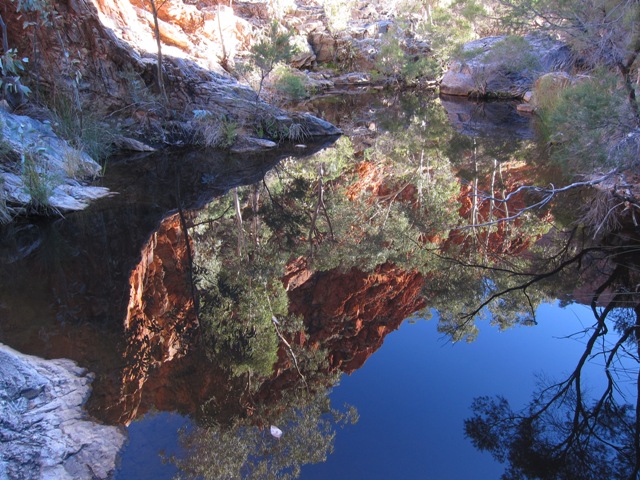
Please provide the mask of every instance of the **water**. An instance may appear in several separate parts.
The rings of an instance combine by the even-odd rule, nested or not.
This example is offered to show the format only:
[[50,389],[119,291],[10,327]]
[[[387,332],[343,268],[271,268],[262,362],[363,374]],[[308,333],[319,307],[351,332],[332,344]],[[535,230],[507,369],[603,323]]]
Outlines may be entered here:
[[[101,422],[126,425],[130,440],[122,453],[116,479],[172,479],[179,472],[187,478],[419,479],[498,478],[505,468],[488,453],[477,450],[465,430],[473,436],[489,412],[501,429],[474,441],[488,443],[515,471],[540,476],[540,468],[557,468],[553,455],[522,447],[517,424],[502,404],[487,403],[504,396],[514,413],[535,415],[540,433],[530,445],[546,445],[563,439],[552,418],[571,418],[572,411],[595,413],[576,426],[557,478],[592,478],[585,464],[607,472],[610,450],[602,458],[581,457],[573,446],[592,444],[591,431],[622,447],[620,464],[633,471],[633,425],[620,405],[635,409],[638,366],[632,341],[616,345],[622,331],[634,338],[637,302],[632,286],[636,284],[637,239],[624,231],[598,244],[575,231],[569,221],[581,199],[570,196],[504,224],[500,220],[521,210],[530,199],[499,200],[523,183],[546,183],[560,174],[536,150],[530,120],[516,115],[512,105],[376,95],[340,99],[306,106],[354,133],[331,147],[312,146],[301,156],[296,148],[274,156],[237,158],[214,152],[171,152],[169,155],[129,158],[111,163],[103,183],[120,193],[86,211],[51,221],[21,222],[3,230],[0,340],[23,352],[53,358],[70,357],[97,374],[87,408]],[[597,406],[608,385],[604,366],[611,352],[612,393]],[[272,424],[285,432],[278,441],[268,434]],[[588,393],[576,403],[574,386],[580,385]],[[496,407],[493,411],[474,403],[475,398]]]
[[[360,479],[437,479],[457,480],[499,478],[504,468],[489,455],[477,451],[464,436],[462,420],[470,415],[470,406],[475,396],[502,394],[518,406],[525,406],[540,373],[562,379],[571,372],[584,349],[584,341],[566,338],[584,328],[581,318],[589,318],[588,307],[576,305],[562,309],[556,304],[545,304],[539,308],[539,323],[535,328],[523,327],[501,332],[487,326],[475,343],[453,345],[437,331],[437,318],[404,321],[398,330],[388,335],[382,347],[358,370],[342,377],[330,395],[333,405],[355,405],[359,414],[359,422],[337,430],[334,451],[325,462],[304,467],[300,478],[312,480],[329,478]],[[188,419],[166,413],[149,415],[129,426],[130,446],[125,450],[118,478],[142,478],[171,479],[176,472],[174,465],[161,463],[163,456],[184,454],[175,442],[178,430],[189,425]],[[604,384],[595,367],[588,378],[591,389],[601,389]],[[141,453],[147,460],[142,468],[140,462]]]

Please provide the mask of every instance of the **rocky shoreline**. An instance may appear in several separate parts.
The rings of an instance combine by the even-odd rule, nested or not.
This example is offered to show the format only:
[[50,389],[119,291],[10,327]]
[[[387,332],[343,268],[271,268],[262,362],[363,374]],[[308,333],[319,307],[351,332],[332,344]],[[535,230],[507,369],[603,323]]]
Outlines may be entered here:
[[0,343],[0,479],[25,480],[41,479],[62,480],[89,480],[110,478],[115,470],[117,454],[125,443],[126,434],[123,428],[98,424],[89,418],[83,408],[90,394],[93,376],[72,361],[64,359],[46,360],[20,353]]

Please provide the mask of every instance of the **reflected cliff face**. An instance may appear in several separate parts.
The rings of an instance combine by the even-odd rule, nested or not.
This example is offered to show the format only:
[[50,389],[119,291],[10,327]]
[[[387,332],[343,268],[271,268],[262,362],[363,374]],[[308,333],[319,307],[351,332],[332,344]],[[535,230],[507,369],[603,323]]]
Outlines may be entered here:
[[[370,109],[349,105],[350,121],[367,129],[353,141],[343,137],[332,147],[304,160],[280,160],[295,152],[282,151],[272,158],[224,156],[207,152],[191,152],[178,158],[169,155],[128,159],[112,165],[104,183],[120,194],[64,221],[19,227],[12,238],[8,268],[38,305],[35,311],[55,310],[22,329],[25,310],[11,307],[5,335],[17,348],[45,356],[64,356],[76,359],[98,373],[91,405],[93,413],[106,421],[127,424],[154,406],[195,415],[209,399],[238,396],[235,408],[219,407],[229,416],[247,414],[259,408],[246,398],[281,397],[281,389],[317,378],[320,385],[330,385],[326,377],[358,369],[405,317],[426,307],[437,307],[446,319],[485,296],[480,276],[463,274],[444,257],[474,252],[519,254],[549,229],[549,213],[507,223],[498,222],[524,206],[522,196],[501,202],[518,184],[532,179],[533,168],[520,160],[532,148],[530,142],[467,138],[452,130],[447,113],[436,102],[405,98],[368,98],[363,100]],[[472,338],[473,324],[451,322],[442,327],[456,338]],[[206,364],[209,379],[190,386],[187,372],[197,364]],[[71,331],[87,340],[80,347],[68,340]],[[338,110],[330,103],[315,108]]]
[[[121,194],[64,220],[11,226],[12,232],[4,232],[2,256],[6,273],[0,280],[1,340],[29,354],[73,358],[98,374],[88,409],[102,421],[126,425],[152,410],[179,412],[196,420],[193,432],[182,439],[191,456],[171,460],[192,476],[231,471],[295,475],[302,465],[327,458],[336,429],[354,416],[329,405],[327,393],[342,375],[359,369],[406,317],[438,311],[438,330],[454,341],[473,341],[478,334],[477,319],[486,318],[500,328],[535,324],[536,307],[553,298],[594,304],[595,340],[607,329],[619,331],[614,355],[637,342],[636,295],[619,296],[636,288],[633,246],[638,238],[612,235],[595,241],[587,230],[574,228],[572,197],[564,197],[561,204],[518,190],[522,184],[545,184],[559,174],[540,157],[519,119],[509,141],[500,135],[462,135],[466,128],[479,128],[479,118],[460,113],[461,105],[441,105],[433,99],[368,97],[365,108],[349,103],[350,116],[342,117],[356,132],[314,155],[296,160],[286,149],[277,156],[236,158],[203,152],[124,160],[111,166],[104,183]],[[513,462],[514,472],[526,472],[540,452],[520,451],[523,430],[545,416],[515,416],[504,403],[479,400],[466,432],[478,446]],[[570,439],[581,438],[615,420],[629,426],[628,414],[636,408],[605,394],[599,403],[575,402],[580,430]],[[289,425],[306,448],[275,442],[265,432],[273,421]],[[579,392],[579,372],[573,375],[548,402],[552,403]],[[531,431],[526,438],[537,445],[550,442]],[[336,105],[318,103],[313,106],[324,116]],[[468,125],[451,125],[452,111]],[[499,432],[485,426],[499,416]],[[600,416],[597,425],[590,420],[594,407]]]

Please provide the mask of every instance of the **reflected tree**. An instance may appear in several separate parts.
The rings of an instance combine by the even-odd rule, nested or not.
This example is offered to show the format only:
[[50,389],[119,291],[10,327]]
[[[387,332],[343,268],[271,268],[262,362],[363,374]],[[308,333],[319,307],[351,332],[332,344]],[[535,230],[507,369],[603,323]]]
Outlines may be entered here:
[[[556,383],[543,383],[524,410],[515,412],[504,397],[481,397],[474,400],[472,408],[475,415],[465,421],[465,433],[477,448],[488,451],[498,460],[508,464],[504,479],[536,478],[545,479],[640,479],[640,421],[638,399],[640,348],[640,300],[636,292],[637,276],[635,263],[631,261],[635,248],[609,251],[606,260],[611,264],[604,267],[601,261],[597,269],[607,268],[607,275],[592,295],[591,306],[595,321],[594,325],[583,333],[586,339],[584,351],[572,373],[563,381]],[[597,361],[602,368],[605,379],[604,387],[599,394],[588,393],[584,373],[588,365]]]
[[227,428],[217,425],[196,427],[192,430],[182,432],[181,443],[186,452],[186,456],[170,459],[181,471],[175,478],[180,480],[195,479],[213,480],[238,479],[274,479],[285,480],[298,478],[304,465],[323,462],[332,451],[336,430],[346,424],[357,422],[357,413],[351,408],[343,412],[331,407],[326,392],[306,399],[298,398],[299,405],[282,413],[270,415],[271,424],[276,425],[284,432],[279,439],[270,435],[269,423],[257,426],[239,422]]

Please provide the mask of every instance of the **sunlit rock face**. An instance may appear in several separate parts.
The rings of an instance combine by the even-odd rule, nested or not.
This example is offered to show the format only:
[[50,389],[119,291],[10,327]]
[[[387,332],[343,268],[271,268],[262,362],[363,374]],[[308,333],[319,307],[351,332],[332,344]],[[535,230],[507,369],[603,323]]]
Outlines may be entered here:
[[[251,24],[235,16],[228,7],[199,9],[179,1],[165,2],[159,14],[159,26],[162,43],[164,83],[167,94],[166,106],[181,114],[168,121],[159,110],[148,107],[161,101],[157,84],[157,46],[153,32],[153,19],[147,3],[123,0],[101,0],[94,2],[53,2],[51,18],[56,17],[51,27],[40,26],[37,13],[17,13],[13,7],[2,13],[7,28],[9,44],[17,49],[21,57],[31,52],[37,38],[38,85],[42,90],[72,103],[73,107],[96,116],[122,116],[123,124],[131,133],[147,139],[188,143],[192,141],[196,130],[192,123],[194,110],[206,110],[215,115],[237,120],[253,118],[257,111],[282,121],[299,123],[310,136],[327,136],[341,133],[337,128],[310,115],[291,115],[260,100],[252,89],[238,82],[223,70],[218,62],[223,38],[227,56],[240,48],[246,48],[252,35]],[[34,21],[34,31],[26,35],[22,24]]]
[[[349,373],[361,367],[369,356],[381,346],[386,335],[398,328],[402,321],[425,306],[424,298],[420,295],[423,284],[423,276],[417,272],[405,271],[389,263],[378,266],[373,273],[364,273],[354,268],[346,272],[334,271],[310,273],[302,267],[296,273],[307,280],[290,291],[290,312],[303,317],[308,335],[304,343],[311,348],[322,348],[328,350],[329,369],[337,369]],[[290,272],[287,282],[294,284],[296,277]]]

